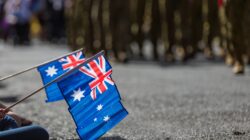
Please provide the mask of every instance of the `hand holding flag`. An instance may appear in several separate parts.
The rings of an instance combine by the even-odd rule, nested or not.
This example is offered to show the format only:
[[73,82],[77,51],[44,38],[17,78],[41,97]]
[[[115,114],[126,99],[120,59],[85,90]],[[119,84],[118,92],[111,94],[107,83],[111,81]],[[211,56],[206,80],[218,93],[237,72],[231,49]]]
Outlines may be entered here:
[[[46,64],[40,66],[36,69],[38,70],[40,74],[44,85],[48,83],[53,80],[59,76],[72,69],[84,62],[85,59],[83,54],[81,50],[78,51],[73,53],[58,59],[50,62]],[[57,83],[54,83],[49,86],[45,88],[45,90],[47,98],[46,102],[50,102],[62,100],[63,98],[63,97],[60,90],[59,91]]]
[[[59,91],[64,99],[65,99],[69,106],[69,110],[75,122],[77,127],[76,131],[81,139],[96,139],[100,137],[117,124],[128,115],[128,113],[119,100],[121,99],[118,91],[111,77],[112,70],[110,65],[103,55],[103,51],[90,58],[83,61],[79,59],[76,62],[68,64],[60,64],[63,70],[67,70],[61,72],[61,74],[57,76],[52,79],[43,79],[45,85],[42,87],[36,90],[19,101],[10,106],[5,109],[8,110],[45,88],[46,88],[56,83],[56,89],[53,89]],[[53,64],[57,65],[59,61],[49,63],[38,68],[40,70],[45,70],[41,72],[42,77],[46,74],[47,77],[52,77],[57,73],[56,66],[52,66],[49,64]],[[70,58],[81,58],[79,52],[78,54],[63,58],[60,62],[65,62],[65,60],[73,60]],[[44,69],[44,66],[47,66],[47,69]]]

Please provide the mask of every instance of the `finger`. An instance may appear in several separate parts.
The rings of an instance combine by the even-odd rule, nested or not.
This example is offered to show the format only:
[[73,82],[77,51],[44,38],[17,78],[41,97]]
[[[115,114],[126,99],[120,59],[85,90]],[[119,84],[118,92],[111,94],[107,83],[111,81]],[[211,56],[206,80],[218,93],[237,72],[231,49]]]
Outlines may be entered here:
[[4,112],[5,113],[9,112],[9,109],[5,109],[3,110]]
[[2,120],[3,119],[5,115],[1,113],[0,116],[0,120]]

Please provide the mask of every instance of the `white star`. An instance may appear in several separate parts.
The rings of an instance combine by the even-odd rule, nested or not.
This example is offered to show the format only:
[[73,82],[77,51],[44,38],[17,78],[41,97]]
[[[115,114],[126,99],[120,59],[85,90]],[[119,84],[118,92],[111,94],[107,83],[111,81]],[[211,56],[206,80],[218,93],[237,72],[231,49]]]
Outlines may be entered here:
[[97,120],[97,118],[94,118],[94,122],[98,121]]
[[103,120],[106,122],[109,121],[110,117],[108,116],[109,115],[105,116]]
[[103,106],[102,104],[99,104],[96,109],[99,111],[102,110]]
[[54,67],[56,66],[51,66],[53,67],[48,67],[48,69],[44,71],[48,72],[47,73],[47,77],[48,76],[52,77],[57,74],[57,70],[59,70]]
[[75,93],[71,95],[74,99],[72,100],[75,101],[76,100],[81,101],[81,97],[82,98],[86,97],[82,94],[84,94],[84,91],[81,91],[80,87],[77,91],[74,90],[73,92]]

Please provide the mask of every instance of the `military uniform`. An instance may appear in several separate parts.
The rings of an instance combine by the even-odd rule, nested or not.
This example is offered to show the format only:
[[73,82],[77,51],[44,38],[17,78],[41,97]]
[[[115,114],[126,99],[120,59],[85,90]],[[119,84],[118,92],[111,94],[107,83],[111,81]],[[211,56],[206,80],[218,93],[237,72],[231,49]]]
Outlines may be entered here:
[[246,44],[244,40],[246,39],[244,33],[245,27],[243,23],[245,22],[244,17],[248,15],[244,13],[245,9],[249,6],[245,5],[249,2],[246,0],[236,0],[238,1],[233,0],[229,0],[227,6],[227,11],[229,22],[230,22],[232,26],[231,31],[232,39],[231,37],[234,53],[234,60],[235,60],[233,69],[234,73],[238,74],[239,73],[244,73],[244,63],[243,56],[246,51]]
[[121,62],[126,62],[128,58],[127,55],[127,51],[129,47],[130,41],[131,43],[130,30],[130,22],[129,15],[130,11],[129,6],[130,5],[129,1],[123,1],[123,2],[115,0],[110,0],[110,28],[112,36],[112,48],[116,59]]
[[233,55],[234,52],[231,40],[231,25],[228,19],[226,12],[226,5],[227,3],[222,0],[218,0],[219,13],[220,29],[220,45],[224,50],[225,63],[230,66],[232,66],[234,62]]
[[174,57],[173,54],[173,47],[174,45],[178,45],[177,52],[180,56],[180,58],[183,62],[187,59],[187,48],[192,45],[191,40],[191,14],[192,16],[191,9],[191,5],[190,1],[184,0],[177,0],[179,1],[173,0],[167,0],[166,4],[167,14],[168,34],[168,38],[169,44],[166,50],[166,60],[171,62]]
[[191,25],[192,33],[191,31],[192,43],[192,48],[189,48],[192,50],[188,50],[188,52],[191,56],[191,57],[195,55],[198,51],[199,48],[198,47],[199,42],[202,40],[203,28],[202,5],[202,0],[192,0],[191,3],[192,1],[191,7],[192,11],[191,20]]
[[250,12],[250,1],[246,0],[245,3],[244,17],[243,20],[244,21],[242,27],[243,25],[244,30],[243,28],[244,37],[245,51],[244,49],[247,60],[248,64],[250,64],[250,37],[249,32],[250,34],[250,29],[249,25],[250,23],[250,16],[249,18]]

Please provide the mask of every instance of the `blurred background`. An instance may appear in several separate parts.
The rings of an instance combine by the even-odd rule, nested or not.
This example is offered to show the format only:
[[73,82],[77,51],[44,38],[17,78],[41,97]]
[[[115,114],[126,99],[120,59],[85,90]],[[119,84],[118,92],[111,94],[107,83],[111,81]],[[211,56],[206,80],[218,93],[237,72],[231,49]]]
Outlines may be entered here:
[[[84,48],[85,55],[89,57],[101,50],[105,50],[108,58],[112,64],[114,70],[112,75],[121,94],[124,104],[130,115],[116,127],[103,136],[102,140],[151,139],[250,139],[250,89],[249,85],[250,81],[250,0],[0,0],[0,73],[1,77],[17,72],[77,49]],[[77,139],[78,137],[75,131],[75,127],[65,102],[44,103],[45,94],[41,92],[19,105],[13,110],[32,120],[37,124],[41,125],[49,131],[51,139]],[[32,91],[41,87],[42,83],[39,74],[34,70],[0,83],[0,101],[8,105],[15,102]]]
[[113,0],[15,0],[0,0],[0,37],[2,42],[16,46],[23,46],[28,47],[37,42],[67,45],[71,50],[75,50],[79,48],[84,48],[88,57],[101,50],[105,50],[108,57],[118,62],[125,63],[131,60],[156,61],[162,64],[172,64],[176,62],[181,62],[185,63],[200,54],[209,60],[213,60],[217,58],[224,60],[227,65],[233,66],[233,72],[237,74],[243,74],[245,65],[249,64],[250,53],[249,40],[249,26],[250,21],[249,17],[250,5],[248,1],[216,0],[134,0],[121,1]]

